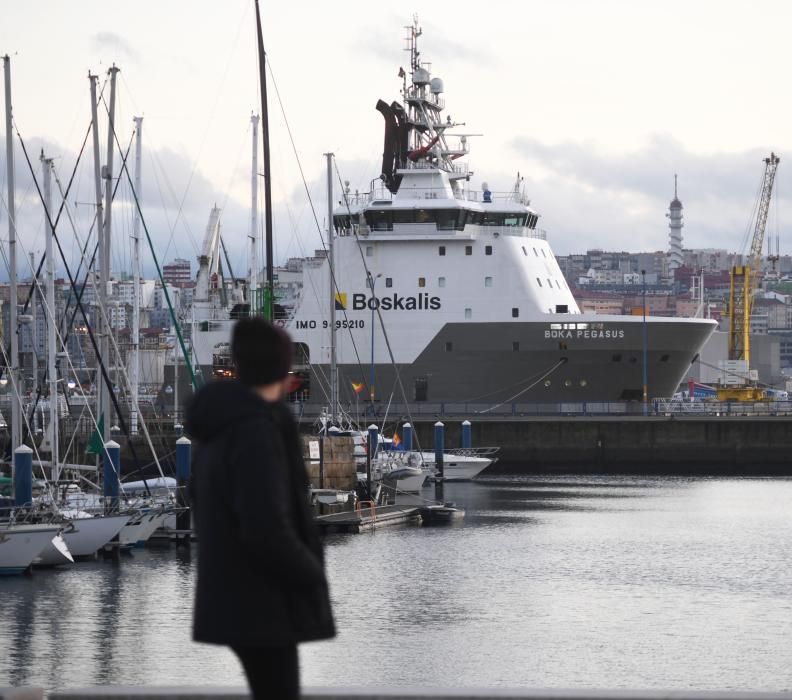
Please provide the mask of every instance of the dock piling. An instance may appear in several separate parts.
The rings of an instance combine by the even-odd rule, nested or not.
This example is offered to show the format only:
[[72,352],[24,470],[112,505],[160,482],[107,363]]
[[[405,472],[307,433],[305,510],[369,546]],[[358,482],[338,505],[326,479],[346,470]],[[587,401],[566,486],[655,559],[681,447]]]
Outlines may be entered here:
[[177,534],[176,539],[177,546],[184,544],[190,545],[191,516],[188,486],[191,475],[191,441],[185,437],[180,437],[176,442],[176,466],[177,488],[177,503],[179,510],[176,517],[177,529],[178,533],[188,533],[185,535]]
[[403,424],[403,438],[402,443],[405,451],[412,451],[413,447],[413,429],[411,424],[408,422]]
[[371,498],[372,492],[372,482],[371,471],[372,463],[376,456],[378,441],[378,426],[372,423],[368,428],[367,456],[366,467],[366,479],[368,496]]
[[28,506],[32,503],[32,458],[33,452],[31,448],[26,445],[20,445],[15,451],[13,477],[14,486],[15,504],[17,507]]
[[105,510],[108,512],[117,510],[119,503],[119,485],[120,463],[120,446],[117,442],[110,440],[104,444],[103,467],[103,494],[105,498]]
[[472,437],[471,422],[468,420],[464,420],[461,425],[461,447],[464,449],[472,449]]
[[444,425],[440,420],[434,424],[434,434],[435,464],[436,473],[435,488],[435,497],[438,502],[442,503],[444,500],[444,489],[443,485],[444,479],[444,465],[443,461],[444,457]]

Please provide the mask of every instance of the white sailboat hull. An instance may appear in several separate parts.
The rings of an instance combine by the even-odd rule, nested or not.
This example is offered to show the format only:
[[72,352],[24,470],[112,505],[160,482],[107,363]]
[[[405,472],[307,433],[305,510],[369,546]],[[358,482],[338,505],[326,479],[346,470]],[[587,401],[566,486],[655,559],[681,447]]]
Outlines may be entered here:
[[30,566],[33,561],[59,532],[61,526],[53,525],[30,524],[32,525],[13,525],[5,527],[0,527],[0,575],[21,574]]
[[142,546],[164,522],[169,512],[160,510],[153,510],[144,513],[138,518],[134,518],[122,528],[119,534],[119,541],[121,545],[126,547],[137,546]]
[[85,517],[72,519],[69,526],[64,532],[63,536],[70,551],[74,557],[87,557],[94,556],[96,552],[115,537],[129,520],[130,515],[116,515],[112,516]]
[[50,567],[74,563],[74,559],[61,533],[57,534],[44,548],[36,558],[32,562],[34,566]]

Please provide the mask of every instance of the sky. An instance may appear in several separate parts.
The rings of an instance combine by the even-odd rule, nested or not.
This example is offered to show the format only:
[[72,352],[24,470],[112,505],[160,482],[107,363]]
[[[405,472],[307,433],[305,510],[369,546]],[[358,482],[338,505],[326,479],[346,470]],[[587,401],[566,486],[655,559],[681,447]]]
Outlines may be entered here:
[[[403,39],[414,14],[420,19],[422,56],[445,84],[446,113],[480,136],[471,139],[472,188],[486,181],[493,191],[511,189],[518,172],[557,255],[597,248],[634,251],[667,249],[667,213],[676,172],[685,215],[684,246],[744,250],[766,157],[772,149],[781,157],[767,235],[779,235],[782,254],[789,252],[789,220],[792,215],[792,176],[786,178],[785,153],[792,153],[792,95],[785,87],[792,51],[787,35],[792,19],[792,4],[781,0],[666,0],[660,4],[631,0],[494,0],[488,4],[458,0],[452,6],[419,0],[403,8],[355,0],[332,3],[306,1],[279,4],[262,1],[262,26],[271,70],[269,92],[276,264],[318,248],[327,213],[324,152],[335,153],[340,178],[363,192],[380,173],[383,119],[374,109],[377,99],[398,100],[398,68],[409,65]],[[160,263],[181,255],[195,262],[212,205],[222,206],[224,237],[236,275],[246,272],[250,201],[251,113],[260,111],[253,0],[100,2],[92,0],[6,0],[0,32],[0,53],[11,55],[14,119],[38,175],[40,149],[53,159],[63,188],[68,182],[90,122],[89,70],[104,84],[110,64],[118,65],[116,132],[124,150],[132,138],[133,116],[143,116],[142,209]],[[57,229],[71,265],[87,236],[93,212],[92,151],[89,140],[68,197],[73,229],[64,213]],[[18,228],[22,251],[40,252],[44,247],[42,207],[18,140],[16,150]],[[129,186],[123,176],[114,213],[114,270],[129,270],[132,217]],[[5,154],[0,155],[0,240],[7,241]],[[144,270],[152,272],[151,254],[144,255]]]

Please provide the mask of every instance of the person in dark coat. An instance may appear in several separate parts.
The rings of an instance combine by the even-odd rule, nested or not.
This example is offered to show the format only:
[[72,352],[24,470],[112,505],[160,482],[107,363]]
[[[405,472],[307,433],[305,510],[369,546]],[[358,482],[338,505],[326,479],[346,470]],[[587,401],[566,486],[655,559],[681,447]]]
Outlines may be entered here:
[[237,379],[211,382],[197,392],[187,409],[185,428],[195,442],[191,496],[198,546],[198,575],[195,601],[193,635],[196,641],[230,646],[242,662],[254,698],[299,698],[298,642],[331,638],[335,634],[322,548],[308,500],[309,484],[295,421],[284,401],[292,358],[292,341],[284,331],[258,318],[238,320],[232,334],[231,352]]

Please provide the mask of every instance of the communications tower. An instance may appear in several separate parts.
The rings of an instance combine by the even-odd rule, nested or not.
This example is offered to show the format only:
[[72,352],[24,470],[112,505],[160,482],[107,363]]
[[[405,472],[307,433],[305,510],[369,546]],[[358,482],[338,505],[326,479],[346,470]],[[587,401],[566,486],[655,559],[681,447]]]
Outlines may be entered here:
[[669,211],[666,215],[669,219],[669,230],[668,269],[671,274],[683,264],[682,248],[683,206],[677,195],[677,175],[675,173],[675,186],[674,199],[670,202]]

